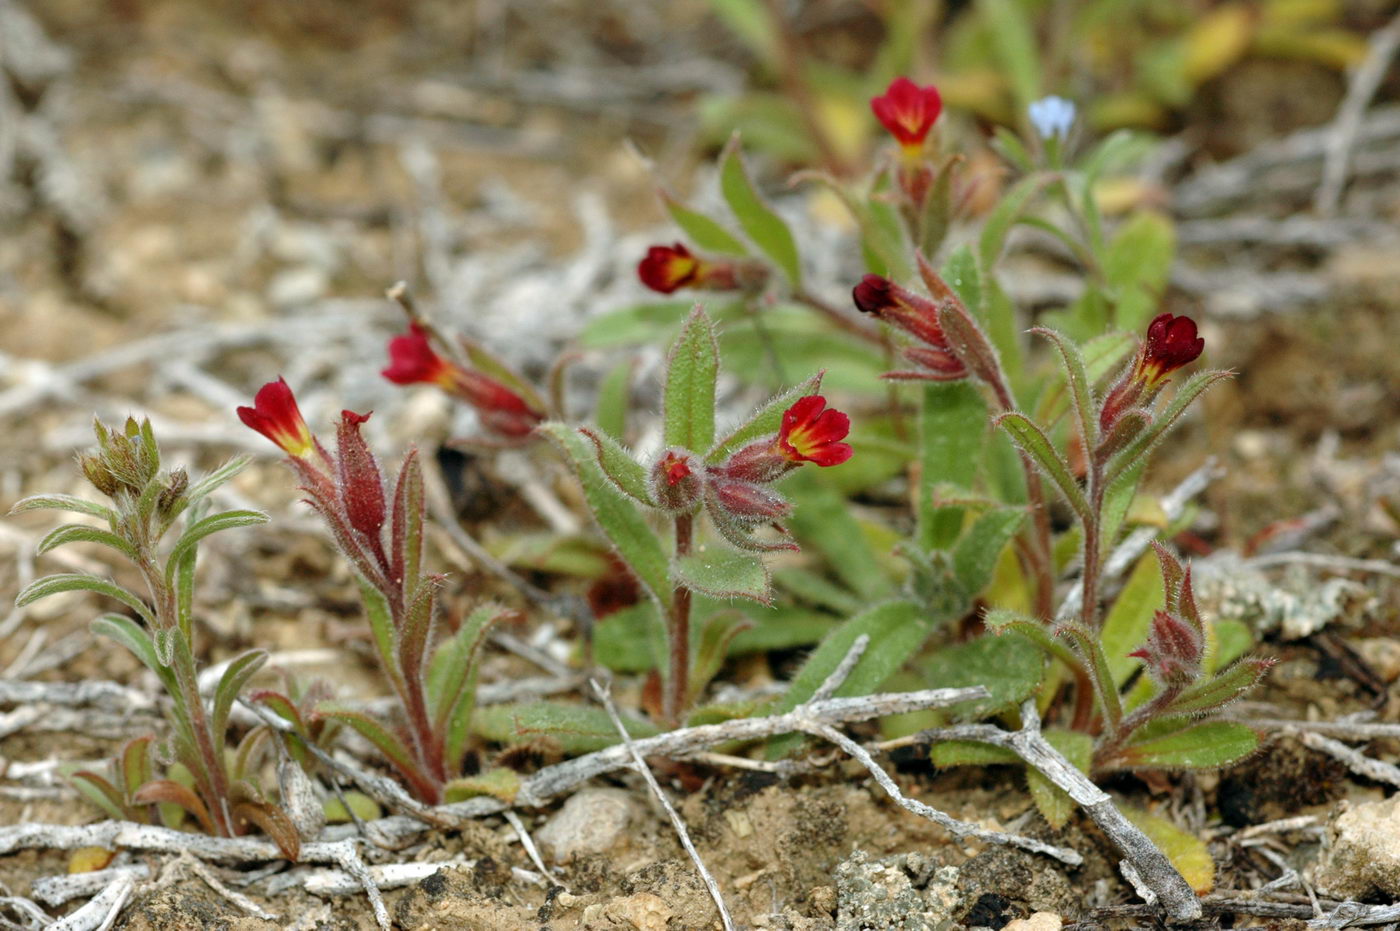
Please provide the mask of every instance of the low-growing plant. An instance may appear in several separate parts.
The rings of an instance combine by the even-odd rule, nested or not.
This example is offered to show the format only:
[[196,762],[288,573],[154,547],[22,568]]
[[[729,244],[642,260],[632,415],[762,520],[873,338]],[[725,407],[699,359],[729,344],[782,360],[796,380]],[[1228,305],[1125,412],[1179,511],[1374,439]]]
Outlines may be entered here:
[[[295,860],[301,839],[291,819],[259,789],[246,735],[237,752],[228,753],[230,711],[241,690],[267,659],[264,650],[249,650],[230,661],[208,701],[200,694],[194,637],[194,593],[198,548],[213,533],[267,522],[261,511],[235,510],[207,513],[208,496],[248,464],[241,456],[193,483],[184,469],[162,471],[160,450],[149,421],[129,419],[121,430],[94,423],[98,449],[78,459],[84,476],[111,503],[101,504],[65,494],[36,495],[17,502],[14,512],[56,508],[97,518],[103,524],[67,523],[46,534],[36,549],[41,554],[68,543],[99,543],[126,558],[145,584],[145,598],[118,582],[82,572],[38,578],[16,598],[20,606],[60,592],[89,591],[122,603],[140,620],[121,614],[105,614],[92,624],[93,632],[121,643],[157,676],[170,700],[170,736],[153,755],[148,737],[127,743],[113,766],[113,779],[87,769],[72,774],[73,783],[84,795],[115,818],[176,823],[175,807],[188,813],[210,834],[235,837],[254,824],[271,836],[287,856]],[[157,764],[165,767],[165,775],[157,776]]]
[[[452,779],[459,777],[470,738],[480,648],[491,625],[503,616],[505,610],[489,605],[473,611],[449,637],[436,638],[437,591],[445,577],[425,571],[423,554],[425,506],[423,477],[416,450],[410,450],[400,465],[396,480],[390,485],[359,429],[369,416],[342,411],[334,455],[316,439],[303,418],[291,390],[281,378],[262,387],[252,406],[237,409],[243,422],[281,447],[311,506],[323,517],[339,550],[349,559],[359,585],[380,671],[398,700],[397,719],[387,722],[351,705],[331,700],[317,702],[308,712],[294,708],[283,696],[265,696],[273,710],[296,725],[301,740],[313,739],[310,727],[325,718],[353,728],[375,746],[421,801],[439,803]],[[451,377],[449,365],[431,354],[421,330],[409,334],[422,369],[435,363]],[[496,428],[511,436],[516,419],[501,419]]]

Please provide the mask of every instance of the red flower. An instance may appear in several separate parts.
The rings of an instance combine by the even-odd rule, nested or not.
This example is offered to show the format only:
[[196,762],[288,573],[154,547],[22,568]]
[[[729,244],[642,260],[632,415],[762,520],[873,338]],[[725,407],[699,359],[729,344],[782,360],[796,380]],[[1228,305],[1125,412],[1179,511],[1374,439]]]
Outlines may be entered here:
[[500,382],[479,372],[468,370],[441,357],[433,348],[426,331],[416,323],[411,323],[408,332],[391,340],[389,344],[390,365],[380,372],[385,378],[397,384],[431,383],[460,398],[476,408],[484,426],[501,435],[515,439],[527,437],[544,417],[513,390]]
[[668,485],[673,487],[691,475],[692,471],[685,456],[679,454],[673,451],[668,451],[659,463],[658,470]]
[[638,265],[638,275],[644,285],[653,290],[666,294],[670,294],[681,288],[698,284],[703,266],[702,262],[690,252],[684,244],[678,242],[671,246],[652,246]]
[[1197,335],[1197,327],[1192,318],[1164,313],[1151,320],[1139,364],[1140,371],[1149,388],[1154,387],[1171,373],[1198,358],[1204,349],[1204,340]]
[[907,152],[921,150],[928,134],[941,112],[942,103],[939,91],[932,85],[921,87],[904,77],[898,77],[890,84],[885,94],[871,99],[871,109],[875,116]]
[[380,373],[389,381],[402,385],[417,383],[433,383],[450,390],[453,382],[452,366],[433,350],[427,334],[417,323],[411,323],[408,332],[391,340],[388,347],[391,364]]
[[238,417],[247,426],[262,434],[294,458],[299,459],[306,457],[315,449],[315,441],[299,410],[293,392],[280,376],[277,381],[265,384],[256,394],[253,407],[241,406],[237,408]]
[[825,409],[826,399],[819,395],[811,395],[800,399],[784,412],[778,438],[778,445],[783,456],[791,462],[811,461],[822,467],[842,464],[852,457],[853,449],[849,444],[841,442],[849,433],[850,423],[848,415],[834,409]]

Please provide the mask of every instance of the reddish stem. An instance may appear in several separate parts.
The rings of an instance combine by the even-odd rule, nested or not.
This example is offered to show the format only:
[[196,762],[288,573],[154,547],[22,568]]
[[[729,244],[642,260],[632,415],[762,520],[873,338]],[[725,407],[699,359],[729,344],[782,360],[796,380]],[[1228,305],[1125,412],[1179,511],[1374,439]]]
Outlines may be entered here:
[[[689,663],[689,627],[692,595],[690,588],[683,583],[679,583],[674,587],[669,615],[669,683],[664,699],[663,712],[668,724],[678,727],[687,704]],[[686,513],[675,516],[675,554],[678,559],[690,554],[693,535],[693,515]]]

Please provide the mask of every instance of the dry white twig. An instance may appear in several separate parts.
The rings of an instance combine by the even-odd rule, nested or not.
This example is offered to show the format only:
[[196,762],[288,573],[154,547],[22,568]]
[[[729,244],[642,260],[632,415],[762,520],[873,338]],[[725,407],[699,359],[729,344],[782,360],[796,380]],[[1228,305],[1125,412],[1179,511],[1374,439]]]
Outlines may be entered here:
[[1326,554],[1302,552],[1280,552],[1253,557],[1245,563],[1252,567],[1264,567],[1278,565],[1297,564],[1315,566],[1339,572],[1357,571],[1400,578],[1400,567],[1382,560],[1362,559]]
[[94,895],[122,876],[129,876],[134,880],[144,880],[150,876],[150,868],[144,864],[131,864],[86,873],[68,874],[37,878],[32,882],[31,891],[35,898],[50,906],[62,905],[75,898]]
[[1314,732],[1305,732],[1298,735],[1298,739],[1307,747],[1326,754],[1342,762],[1354,773],[1375,781],[1400,787],[1400,767],[1367,756],[1363,753],[1338,741]]
[[[719,724],[685,728],[632,742],[640,755],[682,757],[731,741],[754,741],[801,730],[808,722],[842,724],[963,703],[989,697],[986,689],[980,686],[830,699],[802,706],[799,710],[769,717],[737,719]],[[72,849],[85,846],[120,846],[128,849],[176,852],[187,847],[202,859],[239,863],[277,861],[282,855],[270,841],[247,837],[217,838],[126,822],[109,821],[83,826],[71,826],[24,823],[0,828],[0,855],[27,848]],[[545,768],[524,779],[512,807],[539,807],[592,778],[632,766],[628,747],[617,745]],[[508,806],[496,798],[480,797],[427,809],[428,823],[444,824],[500,812]],[[392,840],[415,836],[426,829],[425,821],[413,816],[394,815],[369,823],[382,837]],[[324,862],[323,843],[303,845],[301,861]],[[323,838],[349,837],[355,828],[342,826],[325,830]]]
[[[476,860],[456,857],[448,860],[432,862],[410,862],[369,866],[369,872],[380,890],[400,888],[420,881],[445,868],[471,869],[477,864]],[[290,873],[276,887],[278,891],[298,885],[314,895],[337,895],[352,894],[363,888],[355,878],[340,870],[330,869],[318,869],[309,871]],[[514,866],[511,873],[515,879],[539,886],[549,886],[549,880],[543,875]]]
[[935,740],[969,740],[1006,748],[1014,752],[1062,790],[1089,815],[1122,852],[1145,886],[1155,894],[1173,921],[1190,921],[1202,916],[1201,905],[1194,892],[1173,864],[1140,829],[1133,825],[1118,811],[1109,797],[1054,748],[1041,734],[1039,716],[1032,699],[1022,705],[1022,729],[1011,733],[991,724],[958,725],[925,732],[922,736]]
[[717,883],[701,858],[692,841],[685,823],[673,806],[642,757],[623,723],[611,698],[610,692],[596,680],[590,680],[590,684],[613,724],[632,759],[632,768],[643,777],[650,790],[665,812],[678,836],[683,847],[692,861],[717,908],[725,931],[734,931],[734,925]]
[[1320,929],[1338,929],[1350,926],[1389,924],[1400,921],[1400,904],[1370,905],[1348,900],[1336,906],[1331,912],[1308,922],[1309,928]]
[[537,848],[519,815],[509,808],[502,812],[503,816],[512,827],[531,861],[549,882],[554,882],[552,873],[543,861]]
[[136,879],[129,875],[121,875],[114,879],[105,889],[76,911],[50,925],[48,931],[104,931],[112,927],[133,891]]
[[1344,188],[1353,147],[1365,113],[1400,47],[1400,12],[1387,25],[1371,34],[1367,55],[1349,77],[1348,89],[1327,137],[1322,177],[1314,201],[1316,212],[1328,217],[1336,211]]

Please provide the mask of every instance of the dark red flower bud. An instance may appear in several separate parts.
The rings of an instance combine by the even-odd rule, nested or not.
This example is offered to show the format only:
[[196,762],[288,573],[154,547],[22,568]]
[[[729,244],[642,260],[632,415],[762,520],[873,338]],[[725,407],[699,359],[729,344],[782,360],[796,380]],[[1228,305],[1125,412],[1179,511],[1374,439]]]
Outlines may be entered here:
[[237,408],[238,417],[247,426],[262,434],[281,448],[290,456],[297,459],[302,459],[310,455],[315,448],[314,439],[299,410],[293,392],[281,377],[276,381],[265,384],[256,394],[253,407],[242,406]]
[[853,290],[853,300],[859,310],[873,315],[906,332],[933,349],[948,352],[949,344],[938,317],[938,308],[934,301],[914,293],[880,276],[867,273]]
[[1100,411],[1100,425],[1104,434],[1108,435],[1126,411],[1148,406],[1171,373],[1199,357],[1204,347],[1204,340],[1198,336],[1195,322],[1188,317],[1165,313],[1156,317],[1149,325],[1147,335],[1132,366],[1109,392]]
[[870,103],[873,114],[900,144],[905,151],[916,153],[922,149],[925,140],[941,112],[942,102],[938,90],[932,85],[920,87],[905,77],[898,77],[890,84],[884,95],[873,98]]
[[822,467],[838,465],[850,459],[854,451],[848,443],[840,442],[849,434],[850,422],[848,415],[834,409],[826,409],[826,399],[819,395],[811,395],[800,399],[784,412],[778,438],[778,444],[783,456],[793,462],[811,461]]
[[696,285],[702,264],[683,243],[678,242],[671,246],[652,246],[638,265],[638,276],[645,286],[661,293],[670,294],[681,288]]
[[703,464],[689,451],[675,447],[665,451],[653,466],[650,475],[650,482],[653,499],[662,508],[669,511],[684,511],[692,509],[698,502],[703,490]]
[[1155,318],[1149,325],[1147,336],[1141,356],[1142,377],[1147,381],[1149,388],[1158,384],[1170,374],[1199,357],[1204,349],[1204,340],[1197,335],[1197,326],[1191,318],[1164,313]]
[[382,477],[377,461],[360,433],[360,425],[368,420],[369,414],[361,415],[345,409],[337,432],[337,456],[338,492],[345,515],[351,526],[377,545],[386,515],[386,502]]

